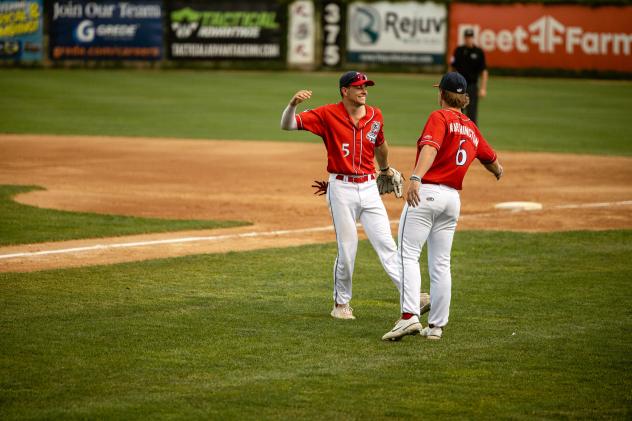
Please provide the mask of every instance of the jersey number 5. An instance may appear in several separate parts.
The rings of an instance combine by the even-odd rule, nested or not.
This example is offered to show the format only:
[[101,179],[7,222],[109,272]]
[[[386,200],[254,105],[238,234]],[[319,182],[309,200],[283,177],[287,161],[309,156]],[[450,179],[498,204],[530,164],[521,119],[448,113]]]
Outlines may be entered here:
[[461,141],[460,139],[459,147],[456,156],[456,165],[458,166],[462,166],[466,163],[467,159],[467,153],[465,149],[461,149],[461,147],[466,141],[466,139],[462,139]]
[[343,157],[346,157],[350,155],[349,147],[349,143],[342,143],[342,150],[344,153]]

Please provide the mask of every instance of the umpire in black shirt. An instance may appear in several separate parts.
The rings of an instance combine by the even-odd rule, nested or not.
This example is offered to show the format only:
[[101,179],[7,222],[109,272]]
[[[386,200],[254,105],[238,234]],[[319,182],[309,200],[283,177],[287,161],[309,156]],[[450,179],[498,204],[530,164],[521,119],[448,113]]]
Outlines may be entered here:
[[[479,96],[483,99],[486,95],[488,75],[484,53],[482,49],[474,45],[474,33],[472,29],[466,29],[464,32],[465,44],[457,47],[454,52],[451,62],[452,69],[463,75],[467,82],[467,92],[470,99],[470,103],[464,110],[465,114],[477,125],[477,109]],[[480,75],[480,86],[478,84]]]

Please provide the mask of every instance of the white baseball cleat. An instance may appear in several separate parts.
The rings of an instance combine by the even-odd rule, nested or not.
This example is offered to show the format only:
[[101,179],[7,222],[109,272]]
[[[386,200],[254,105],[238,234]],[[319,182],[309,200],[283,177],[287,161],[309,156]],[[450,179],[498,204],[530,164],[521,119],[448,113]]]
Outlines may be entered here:
[[414,315],[409,319],[406,320],[402,319],[398,320],[398,321],[393,329],[385,334],[382,338],[382,340],[387,340],[396,341],[400,340],[403,336],[410,335],[415,335],[419,334],[422,329],[422,325],[420,324],[418,316]]
[[430,340],[437,340],[441,339],[443,329],[440,327],[427,327],[422,330],[421,331],[421,336],[423,336]]
[[353,315],[353,310],[349,305],[348,303],[340,306],[337,306],[335,303],[333,309],[331,312],[331,316],[335,318],[340,319],[354,320],[355,318]]

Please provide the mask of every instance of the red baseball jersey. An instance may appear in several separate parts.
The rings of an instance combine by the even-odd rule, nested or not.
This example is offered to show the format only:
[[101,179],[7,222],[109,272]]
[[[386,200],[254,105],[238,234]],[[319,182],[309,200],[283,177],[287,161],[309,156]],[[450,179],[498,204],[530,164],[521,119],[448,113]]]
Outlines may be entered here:
[[438,184],[443,184],[461,191],[464,177],[472,161],[476,158],[483,164],[492,163],[498,156],[483,137],[475,124],[465,114],[447,109],[441,109],[430,114],[417,145],[417,162],[421,149],[425,145],[431,146],[438,150],[436,157],[431,167],[424,176],[422,181]]
[[359,121],[357,126],[354,125],[342,102],[331,104],[304,111],[296,115],[296,121],[299,130],[307,130],[321,137],[326,147],[328,159],[327,172],[348,175],[366,175],[375,173],[374,158],[374,148],[384,143],[383,124],[382,112],[377,108],[366,106],[366,116]]

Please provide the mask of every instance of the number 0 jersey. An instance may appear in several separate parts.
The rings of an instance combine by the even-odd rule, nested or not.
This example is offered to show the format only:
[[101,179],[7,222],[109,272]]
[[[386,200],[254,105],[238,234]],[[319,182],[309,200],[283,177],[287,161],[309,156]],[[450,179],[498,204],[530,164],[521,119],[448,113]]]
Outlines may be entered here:
[[382,112],[377,108],[366,106],[366,115],[359,121],[357,126],[354,125],[342,102],[336,104],[330,104],[296,114],[296,121],[299,130],[307,130],[322,138],[327,151],[328,160],[327,171],[330,173],[350,175],[366,175],[375,173],[374,158],[374,148],[384,143],[383,124]]
[[497,155],[484,138],[474,123],[465,114],[447,109],[441,109],[431,113],[427,121],[417,145],[416,167],[421,149],[425,144],[435,148],[438,152],[432,165],[423,177],[422,182],[446,185],[461,191],[464,177],[471,162],[476,158],[484,165],[496,161]]

